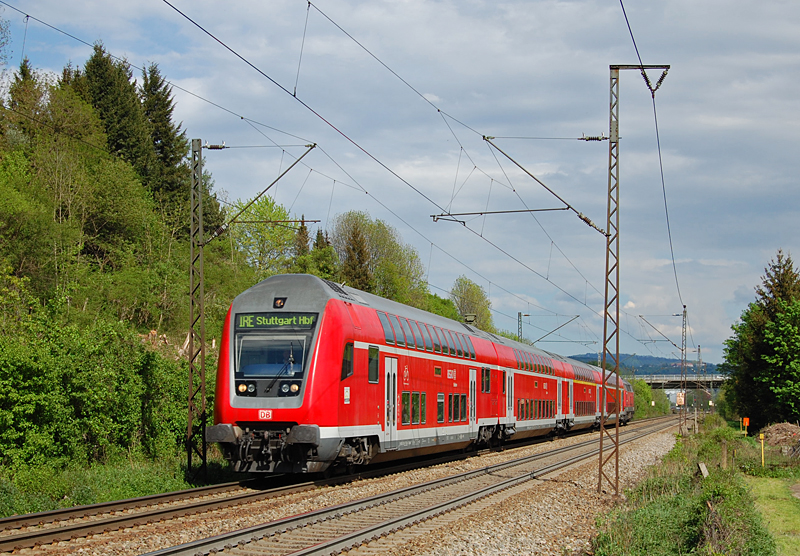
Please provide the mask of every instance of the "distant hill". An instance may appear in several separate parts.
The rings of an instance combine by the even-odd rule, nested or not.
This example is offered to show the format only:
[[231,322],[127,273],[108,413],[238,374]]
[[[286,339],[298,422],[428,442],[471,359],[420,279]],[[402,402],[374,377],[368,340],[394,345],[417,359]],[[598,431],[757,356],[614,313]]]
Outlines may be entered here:
[[[621,368],[627,374],[635,370],[636,374],[646,375],[649,374],[680,374],[681,361],[676,359],[634,354],[620,354]],[[573,355],[569,356],[574,359],[596,365],[598,361],[598,353],[585,353],[587,354]],[[704,363],[706,373],[711,374],[716,373],[716,365],[712,363]],[[695,372],[696,360],[687,360],[687,372],[692,374]]]

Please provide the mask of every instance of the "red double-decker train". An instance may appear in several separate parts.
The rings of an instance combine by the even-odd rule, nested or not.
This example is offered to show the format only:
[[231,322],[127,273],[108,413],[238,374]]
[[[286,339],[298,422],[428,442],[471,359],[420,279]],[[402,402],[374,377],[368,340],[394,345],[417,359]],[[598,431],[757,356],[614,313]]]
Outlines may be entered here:
[[609,422],[627,422],[633,415],[634,399],[632,385],[621,379],[619,388],[622,405],[617,411],[615,377],[610,375],[607,395],[603,395],[599,368],[479,330],[471,326],[310,275],[284,275],[268,278],[234,298],[224,326],[217,375],[213,425],[206,429],[206,440],[220,443],[236,471],[293,473],[326,471],[334,467],[360,465],[425,454],[490,445],[508,440],[599,426],[603,409]]

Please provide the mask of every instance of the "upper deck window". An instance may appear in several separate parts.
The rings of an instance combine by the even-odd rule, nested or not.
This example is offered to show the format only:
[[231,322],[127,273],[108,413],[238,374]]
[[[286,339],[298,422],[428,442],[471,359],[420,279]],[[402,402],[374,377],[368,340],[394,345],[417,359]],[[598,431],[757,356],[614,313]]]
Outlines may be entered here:
[[395,333],[396,338],[396,342],[398,346],[404,346],[406,343],[406,339],[397,316],[389,314],[389,317],[393,326]]
[[416,322],[415,323],[420,330],[421,334],[424,339],[425,349],[428,351],[433,351],[433,346],[429,332],[425,324]]
[[398,317],[406,337],[406,343],[408,347],[413,349],[415,345],[414,335],[407,319],[400,317]]
[[466,355],[466,350],[462,348],[461,340],[458,333],[453,331],[452,335],[456,344],[457,354],[460,358],[461,357]]
[[462,335],[469,350],[469,356],[472,360],[476,359],[476,353],[470,337],[466,335]]
[[384,330],[385,340],[387,344],[395,344],[395,336],[391,326],[387,315],[381,312],[377,312],[380,321],[383,329]]
[[416,342],[416,346],[418,350],[424,350],[425,348],[424,341],[421,330],[420,331],[419,325],[416,321],[410,320],[411,327],[415,337]]
[[449,345],[450,354],[455,356],[457,352],[456,349],[455,343],[449,330],[443,330],[446,343]]
[[429,324],[429,330],[433,343],[433,348],[435,353],[441,353],[441,346],[439,338],[437,334],[436,328]]

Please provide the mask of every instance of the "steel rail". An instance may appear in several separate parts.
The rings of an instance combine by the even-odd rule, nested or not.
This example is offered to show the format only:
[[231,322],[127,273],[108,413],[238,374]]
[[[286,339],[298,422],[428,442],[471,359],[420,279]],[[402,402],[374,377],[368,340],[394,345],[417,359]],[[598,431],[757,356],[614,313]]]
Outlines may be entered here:
[[[579,450],[599,443],[599,438],[566,447],[509,461],[456,475],[435,480],[363,499],[313,511],[297,516],[291,516],[260,525],[152,552],[146,556],[201,556],[242,546],[278,535],[346,516],[395,501],[406,499],[419,494],[546,458],[550,458],[565,452]],[[509,479],[501,479],[498,483],[432,506],[333,538],[293,552],[293,556],[335,553],[427,519],[520,483],[531,480],[582,460],[597,456],[600,450],[596,448],[559,462]],[[625,444],[663,429],[663,422],[649,424],[626,433]]]

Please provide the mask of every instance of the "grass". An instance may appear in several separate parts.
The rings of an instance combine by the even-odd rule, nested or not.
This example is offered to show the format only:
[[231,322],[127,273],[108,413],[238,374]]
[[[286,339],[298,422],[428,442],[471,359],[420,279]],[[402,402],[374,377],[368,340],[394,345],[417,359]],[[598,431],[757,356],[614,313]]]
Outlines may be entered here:
[[[177,453],[170,457],[155,461],[133,455],[102,464],[63,467],[51,466],[33,467],[15,470],[0,467],[0,517],[39,512],[74,506],[126,499],[192,488],[199,485],[191,484],[185,479],[185,455]],[[221,455],[212,449],[208,456],[208,482],[213,484],[239,480],[244,476],[233,474],[222,460]]]
[[[709,418],[704,433],[680,438],[673,449],[658,466],[650,468],[647,478],[627,494],[627,503],[598,524],[599,534],[592,543],[595,556],[663,556],[684,554],[740,556],[777,556],[776,544],[759,512],[741,469],[742,464],[753,462],[757,453],[760,466],[760,449],[752,439],[743,438],[719,419]],[[736,464],[723,469],[721,465],[721,441],[728,442],[729,453],[736,452]],[[697,471],[697,464],[700,460],[708,465],[710,475],[704,479]]]
[[791,490],[792,486],[800,483],[795,479],[791,479],[747,477],[746,481],[749,486],[757,508],[764,517],[767,528],[776,541],[778,556],[800,556],[800,500],[793,496]]

